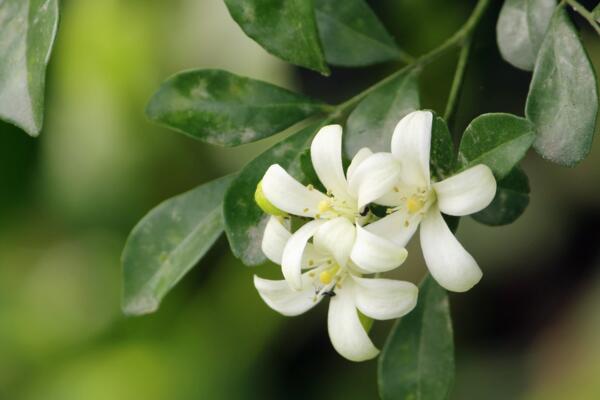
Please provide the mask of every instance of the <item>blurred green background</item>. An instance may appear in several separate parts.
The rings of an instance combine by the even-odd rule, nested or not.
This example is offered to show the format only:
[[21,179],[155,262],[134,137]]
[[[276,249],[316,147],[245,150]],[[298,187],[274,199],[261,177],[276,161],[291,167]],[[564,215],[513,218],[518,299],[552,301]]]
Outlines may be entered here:
[[[222,0],[64,0],[57,42],[48,73],[46,124],[39,139],[32,139],[17,129],[0,122],[0,399],[18,400],[291,399],[376,399],[376,362],[356,364],[343,360],[329,345],[325,325],[325,305],[294,320],[279,316],[262,303],[252,285],[252,273],[264,273],[268,267],[246,268],[230,255],[224,238],[169,296],[155,315],[128,319],[120,314],[120,254],[127,234],[137,220],[160,201],[237,169],[268,145],[268,141],[233,149],[214,148],[150,124],[142,115],[147,100],[163,79],[180,70],[194,68],[220,68],[289,87],[329,101],[338,101],[382,77],[398,65],[385,65],[361,70],[335,69],[329,79],[292,67],[270,56],[244,35],[228,15]],[[457,347],[457,380],[452,399],[600,399],[600,219],[600,143],[596,141],[590,157],[573,170],[554,166],[531,153],[523,164],[532,186],[531,206],[514,225],[492,229],[464,219],[458,235],[484,269],[484,280],[469,293],[451,296]],[[499,4],[494,5],[479,29],[454,129],[460,132],[476,114],[494,111],[522,113],[530,75],[514,69],[500,59],[493,37]],[[473,1],[383,1],[370,2],[403,47],[417,55],[434,47],[463,23],[470,11]],[[424,71],[421,82],[424,107],[443,110],[456,56],[452,54]],[[417,245],[411,243],[412,254],[400,275],[416,281],[425,271]],[[600,40],[577,18],[596,69],[600,67]],[[376,323],[373,338],[381,347],[390,323]]]

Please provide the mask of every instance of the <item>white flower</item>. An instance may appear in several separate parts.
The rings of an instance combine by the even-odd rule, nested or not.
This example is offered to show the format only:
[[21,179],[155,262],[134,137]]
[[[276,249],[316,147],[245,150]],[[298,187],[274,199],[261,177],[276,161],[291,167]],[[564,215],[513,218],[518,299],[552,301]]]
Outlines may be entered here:
[[[363,278],[361,272],[351,260],[351,253],[356,250],[355,237],[365,236],[362,246],[374,245],[369,251],[375,251],[373,263],[379,265],[394,264],[406,257],[406,250],[379,238],[360,227],[355,228],[346,217],[339,217],[328,220],[314,220],[304,225],[292,236],[280,218],[271,217],[266,227],[262,245],[263,252],[272,261],[283,266],[284,275],[292,275],[296,291],[284,280],[269,280],[254,276],[254,284],[264,301],[273,309],[286,316],[298,315],[310,309],[326,297],[330,298],[328,317],[328,332],[334,348],[344,357],[353,361],[363,361],[376,357],[379,351],[373,344],[361,323],[357,310],[368,317],[380,320],[399,318],[412,310],[416,303],[418,288],[410,282],[373,278]],[[314,236],[313,243],[307,243],[310,236]]]
[[[312,186],[304,186],[293,178],[280,165],[272,165],[267,171],[261,182],[262,193],[268,202],[277,209],[296,215],[315,218],[292,235],[281,263],[284,277],[294,289],[301,290],[302,284],[299,254],[303,253],[306,244],[312,237],[325,248],[331,249],[331,253],[338,264],[344,266],[350,263],[358,270],[364,273],[376,273],[388,271],[397,267],[403,263],[407,253],[403,246],[398,246],[386,239],[377,236],[361,227],[361,223],[371,216],[362,216],[359,210],[356,193],[350,189],[343,171],[341,150],[342,140],[342,128],[338,125],[331,125],[322,128],[315,137],[311,145],[311,158],[316,173],[330,195],[323,194]],[[359,151],[352,161],[348,169],[348,176],[350,180],[360,163],[372,154],[367,148]],[[263,245],[269,246],[266,232]]]
[[459,292],[467,291],[481,279],[482,273],[475,260],[459,243],[446,224],[440,212],[454,216],[465,216],[481,210],[491,203],[496,191],[496,182],[491,170],[483,164],[477,165],[439,182],[430,182],[430,160],[432,112],[416,111],[403,118],[396,127],[391,141],[391,153],[377,153],[362,161],[350,180],[350,190],[358,194],[358,207],[374,202],[390,207],[391,215],[365,227],[368,231],[389,239],[400,246],[405,246],[420,224],[420,236],[423,253],[429,271],[439,284],[449,290]]

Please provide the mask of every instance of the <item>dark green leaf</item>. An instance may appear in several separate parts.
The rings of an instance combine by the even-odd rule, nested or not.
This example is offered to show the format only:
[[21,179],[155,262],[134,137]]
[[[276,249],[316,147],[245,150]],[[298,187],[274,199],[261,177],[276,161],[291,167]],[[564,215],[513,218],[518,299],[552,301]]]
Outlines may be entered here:
[[299,121],[323,110],[324,105],[304,96],[264,82],[243,77],[222,70],[196,70],[177,74],[163,83],[158,91],[152,98],[146,111],[149,118],[205,142],[225,146],[234,146],[259,140],[279,132]]
[[455,162],[456,156],[451,136],[446,123],[442,118],[433,113],[434,117],[432,123],[432,131],[430,157],[430,165],[431,173],[436,180],[442,180],[450,176],[455,168]]
[[359,150],[364,147],[369,147],[373,152],[390,151],[391,138],[396,125],[405,115],[419,108],[418,72],[413,69],[399,75],[385,85],[374,91],[361,101],[349,116],[344,137],[344,150],[350,158]]
[[316,124],[307,128],[280,142],[263,153],[245,166],[226,193],[224,203],[224,211],[225,229],[233,254],[248,266],[259,265],[265,261],[265,257],[261,250],[261,244],[264,227],[269,217],[257,206],[254,200],[254,194],[257,185],[270,165],[279,164],[297,178],[303,177],[300,161],[301,155],[310,143],[320,124]]
[[520,168],[516,167],[504,178],[498,182],[497,191],[495,197],[489,207],[471,216],[476,220],[481,223],[488,225],[496,226],[508,224],[514,222],[518,217],[522,215],[529,203],[529,194],[530,190],[527,176]]
[[0,0],[0,118],[16,125],[32,136],[38,136],[43,124],[44,94],[46,67],[49,60],[57,29],[59,16],[58,0]]
[[593,16],[596,21],[600,22],[600,2],[593,10],[592,12]]
[[223,231],[222,206],[223,196],[234,176],[227,176],[200,186],[188,192],[167,200],[149,212],[133,229],[128,239],[122,256],[123,272],[123,309],[126,314],[136,315],[154,312],[158,307],[161,300],[186,273],[203,257]]
[[344,0],[343,7],[338,0],[316,0],[315,4],[317,21],[320,36],[327,62],[333,65],[346,66],[363,66],[398,58],[400,53],[393,39],[368,5],[362,0]]
[[526,104],[526,115],[535,125],[537,136],[534,147],[541,156],[561,165],[572,166],[584,159],[590,150],[594,133],[598,108],[598,94],[595,74],[591,63],[576,31],[564,8],[559,8],[554,15],[538,56]]
[[433,278],[427,275],[420,287],[419,300],[415,309],[409,314],[396,322],[389,335],[379,359],[378,372],[378,382],[380,395],[383,400],[404,400],[409,399],[442,400],[447,398],[454,380],[454,353],[453,334],[447,292],[437,284]]
[[466,129],[461,140],[459,151],[459,160],[464,168],[483,163],[492,169],[497,179],[503,178],[520,162],[535,139],[534,127],[530,122],[523,118],[511,114],[493,113],[482,115],[474,119]]
[[224,0],[232,17],[247,35],[254,40],[270,53],[284,60],[294,64],[309,68],[327,75],[329,71],[319,39],[315,15],[313,0]]
[[536,58],[552,16],[553,11],[556,6],[556,0],[506,0],[501,10],[496,28],[498,45],[503,58],[508,62],[518,68],[529,71],[533,69]]

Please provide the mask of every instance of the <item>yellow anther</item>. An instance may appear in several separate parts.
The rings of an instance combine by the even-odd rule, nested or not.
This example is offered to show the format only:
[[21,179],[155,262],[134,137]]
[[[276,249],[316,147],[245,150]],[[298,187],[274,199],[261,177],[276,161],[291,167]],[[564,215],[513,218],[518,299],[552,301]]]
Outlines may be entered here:
[[424,205],[424,202],[420,199],[415,196],[411,196],[406,202],[407,208],[410,213],[416,213],[420,210],[421,210]]
[[387,208],[386,210],[386,214],[390,214],[394,212],[394,209],[392,208]]
[[308,184],[310,185],[307,185],[307,189],[310,191],[314,190],[314,186],[312,184]]
[[309,266],[313,266],[314,265],[314,261],[312,260],[308,260],[308,264]]
[[404,221],[404,226],[407,227],[410,225],[409,221],[407,220]]
[[327,200],[323,200],[319,203],[318,208],[319,212],[322,213],[323,213],[329,210],[331,206],[330,202]]
[[283,211],[279,209],[270,202],[266,197],[262,189],[262,180],[257,186],[254,197],[255,201],[260,208],[266,213],[275,216],[284,217],[288,215]]
[[309,211],[309,208],[305,208],[304,207],[303,212],[305,212],[305,213]]
[[399,192],[400,191],[398,187],[396,186],[393,188],[394,192]]
[[332,282],[333,276],[331,272],[332,271],[324,271],[320,273],[319,278],[320,282],[325,285],[326,285]]

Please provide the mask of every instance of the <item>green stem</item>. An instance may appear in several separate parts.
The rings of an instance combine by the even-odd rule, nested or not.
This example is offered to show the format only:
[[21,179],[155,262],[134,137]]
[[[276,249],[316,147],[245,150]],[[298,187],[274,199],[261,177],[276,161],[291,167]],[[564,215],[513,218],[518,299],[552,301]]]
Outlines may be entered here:
[[363,91],[344,102],[334,107],[334,113],[337,117],[341,115],[371,93],[391,81],[399,75],[409,70],[425,66],[457,46],[462,46],[465,41],[469,39],[490,3],[490,0],[479,0],[465,24],[449,38],[439,46],[405,66]]
[[592,13],[590,12],[578,2],[575,0],[563,0],[563,2],[568,4],[575,12],[579,13],[582,17],[586,19],[589,24],[594,28],[596,32],[600,35],[600,25],[596,21]]
[[466,67],[472,44],[472,37],[468,37],[461,49],[456,68],[444,114],[444,118],[449,126],[451,125],[451,118],[452,120],[456,109],[466,70]]

